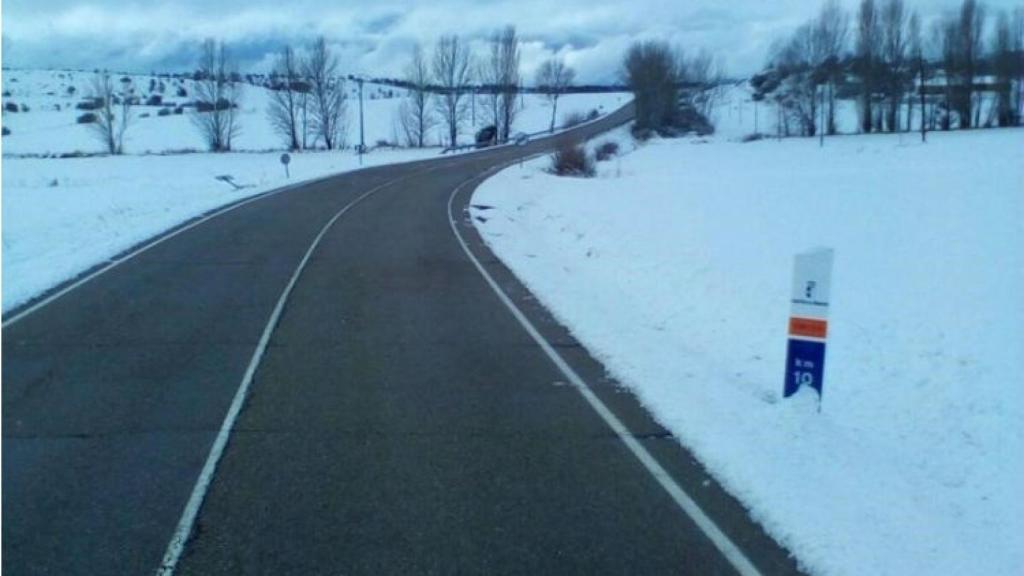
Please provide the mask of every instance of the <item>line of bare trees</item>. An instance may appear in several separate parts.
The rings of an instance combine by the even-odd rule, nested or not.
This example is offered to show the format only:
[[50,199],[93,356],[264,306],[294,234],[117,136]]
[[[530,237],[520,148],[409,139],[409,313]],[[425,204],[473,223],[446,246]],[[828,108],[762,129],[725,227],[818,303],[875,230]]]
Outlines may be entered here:
[[963,0],[959,9],[933,21],[930,36],[924,33],[920,14],[907,8],[903,0],[861,0],[850,24],[850,17],[835,0],[826,0],[818,16],[772,48],[766,70],[752,79],[756,100],[768,100],[776,104],[778,134],[813,136],[820,133],[834,134],[836,101],[841,97],[856,99],[859,132],[910,131],[915,113],[924,138],[925,129],[1021,125],[1024,102],[1024,6],[1010,14],[1001,10],[989,35],[986,6],[976,0]]
[[332,52],[323,36],[317,38],[305,56],[298,56],[292,46],[285,46],[277,58],[272,75],[270,102],[267,113],[273,128],[291,150],[302,150],[320,145],[329,150],[343,147],[345,143],[347,102],[344,83],[339,71],[340,61]]
[[[415,46],[404,76],[408,94],[400,106],[397,124],[409,146],[428,146],[430,132],[440,124],[445,128],[444,144],[457,145],[459,135],[472,114],[474,123],[478,108],[485,122],[496,127],[496,140],[508,141],[522,104],[521,43],[514,26],[507,26],[492,33],[483,56],[474,55],[468,43],[454,34],[440,37],[429,56],[421,46]],[[339,60],[332,52],[324,36],[300,53],[291,45],[284,46],[276,58],[270,77],[267,116],[273,129],[290,151],[314,148],[338,149],[345,145],[347,101]],[[223,41],[208,39],[201,44],[197,68],[193,75],[196,108],[189,118],[211,152],[230,151],[242,128],[239,119],[243,82],[235,60]],[[98,77],[93,89],[98,119],[91,128],[110,154],[122,153],[125,133],[132,121],[131,107],[135,100],[128,85],[118,88],[107,73]],[[536,78],[538,89],[548,97],[552,107],[551,131],[555,127],[558,99],[571,86],[576,73],[559,57],[544,62]]]
[[[427,144],[427,135],[437,124],[444,128],[444,144],[451,146],[457,144],[459,134],[469,119],[475,119],[478,108],[485,124],[494,125],[498,142],[508,140],[513,132],[513,127],[522,105],[521,43],[514,26],[507,26],[494,32],[488,40],[484,55],[475,55],[467,42],[455,35],[442,36],[435,44],[432,57],[428,58],[421,46],[415,46],[404,79],[409,93],[400,108],[398,123],[408,145],[421,147]],[[555,123],[558,99],[573,82],[576,73],[560,58],[554,57],[541,66],[536,79],[539,90],[547,96],[552,106],[552,131]]]

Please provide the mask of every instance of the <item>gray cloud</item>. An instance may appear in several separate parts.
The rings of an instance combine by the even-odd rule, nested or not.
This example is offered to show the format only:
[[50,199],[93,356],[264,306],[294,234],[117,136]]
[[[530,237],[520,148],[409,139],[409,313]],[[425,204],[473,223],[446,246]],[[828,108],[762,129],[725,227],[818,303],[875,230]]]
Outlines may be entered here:
[[[130,2],[111,0],[5,0],[4,5],[4,65],[27,67],[112,68],[125,71],[186,70],[194,66],[196,47],[204,37],[219,37],[227,41],[245,69],[266,70],[272,53],[288,43],[301,45],[324,33],[341,58],[346,72],[399,75],[413,43],[431,44],[441,33],[459,33],[480,49],[491,31],[505,23],[516,24],[524,41],[524,70],[530,74],[544,58],[560,53],[578,70],[581,82],[615,81],[622,52],[635,39],[661,38],[690,51],[705,47],[718,55],[730,74],[746,75],[761,67],[769,44],[818,12],[821,0],[755,0],[666,2],[653,0],[614,1],[562,0],[556,3],[540,0],[461,0],[356,2],[309,0],[163,0]],[[926,14],[937,14],[956,5],[957,0],[907,1]],[[1012,7],[1021,0],[989,0],[986,4],[995,9]],[[844,0],[851,11],[856,0]]]

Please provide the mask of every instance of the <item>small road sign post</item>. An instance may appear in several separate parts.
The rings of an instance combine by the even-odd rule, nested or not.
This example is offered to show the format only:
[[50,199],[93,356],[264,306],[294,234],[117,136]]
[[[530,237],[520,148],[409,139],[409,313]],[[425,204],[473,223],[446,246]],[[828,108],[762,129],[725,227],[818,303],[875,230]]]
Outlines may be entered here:
[[821,248],[795,255],[791,302],[791,312],[789,322],[784,397],[792,396],[804,385],[817,391],[820,404],[823,387],[823,380],[833,253],[833,249]]
[[290,178],[290,173],[288,167],[290,163],[290,155],[287,153],[283,153],[280,158],[280,162],[284,165],[286,172],[286,178]]

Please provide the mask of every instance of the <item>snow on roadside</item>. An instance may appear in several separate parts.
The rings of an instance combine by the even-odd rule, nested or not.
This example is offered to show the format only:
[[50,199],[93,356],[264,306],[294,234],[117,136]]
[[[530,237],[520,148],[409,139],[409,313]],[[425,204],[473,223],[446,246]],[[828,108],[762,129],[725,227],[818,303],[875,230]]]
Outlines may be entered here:
[[[496,207],[477,226],[492,249],[613,373],[639,397],[812,573],[836,575],[882,574],[1019,574],[1024,560],[1024,405],[1024,301],[1017,295],[1024,281],[1024,130],[932,134],[926,146],[909,136],[831,137],[822,150],[810,139],[744,144],[714,140],[656,141],[621,159],[601,164],[598,179],[558,178],[546,173],[546,157],[500,173],[477,189],[472,202]],[[820,414],[811,393],[781,401],[792,254],[817,245],[833,246],[836,256],[824,400]]]
[[[293,154],[290,166],[291,178],[286,180],[279,153],[248,153],[46,159],[3,158],[2,172],[3,253],[2,266],[2,306],[5,311],[119,253],[190,218],[220,206],[290,183],[358,168],[358,157],[349,152]],[[378,152],[363,156],[366,166],[437,156],[436,150]],[[237,183],[248,187],[237,191],[216,176],[231,175]]]

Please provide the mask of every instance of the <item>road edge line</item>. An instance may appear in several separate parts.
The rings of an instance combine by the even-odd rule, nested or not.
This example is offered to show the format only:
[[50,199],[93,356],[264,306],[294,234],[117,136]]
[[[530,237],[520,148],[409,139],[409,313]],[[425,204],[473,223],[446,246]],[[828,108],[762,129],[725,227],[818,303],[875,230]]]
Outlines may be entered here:
[[741,576],[763,576],[760,572],[733,541],[725,534],[648,451],[640,444],[629,430],[539,332],[498,284],[471,251],[458,229],[453,211],[453,202],[460,191],[478,178],[481,182],[498,171],[491,168],[461,183],[452,191],[448,201],[448,218],[451,229],[464,252],[490,287],[523,328],[573,386],[673,500],[682,511],[691,519]]

